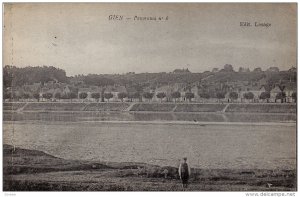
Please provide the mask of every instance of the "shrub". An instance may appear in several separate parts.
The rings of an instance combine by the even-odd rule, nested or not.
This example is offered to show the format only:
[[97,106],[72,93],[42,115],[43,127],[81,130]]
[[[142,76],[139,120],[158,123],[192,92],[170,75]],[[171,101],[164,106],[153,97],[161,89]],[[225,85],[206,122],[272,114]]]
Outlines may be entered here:
[[166,97],[166,94],[163,92],[159,92],[158,94],[157,92],[157,96],[156,94],[157,98],[159,98],[162,102],[162,99]]
[[30,98],[30,94],[26,93],[25,92],[22,96],[23,99],[29,99]]
[[33,96],[33,97],[39,101],[40,95],[38,93],[34,93]]
[[61,98],[61,94],[62,93],[59,92],[55,93],[54,97],[57,99],[60,99]]
[[259,98],[263,100],[267,100],[267,102],[269,102],[270,96],[270,92],[262,92],[259,97]]
[[91,94],[91,97],[97,100],[98,101],[100,97],[100,93],[95,93],[95,92]]
[[185,94],[186,100],[187,98],[190,102],[193,97],[194,99],[194,93],[188,92],[187,92]]
[[245,99],[253,99],[254,98],[254,94],[251,92],[246,92],[248,93],[244,93],[244,95],[243,95]]
[[81,99],[84,99],[88,97],[86,96],[88,96],[86,92],[81,92],[79,95],[80,100]]
[[112,97],[113,99],[113,94],[111,93],[105,93],[104,96],[104,98],[108,100],[109,101]]
[[283,101],[286,97],[286,94],[283,92],[279,92],[276,96],[276,100],[279,99],[281,100],[281,103],[283,103]]
[[71,92],[68,96],[68,98],[72,99],[70,100],[77,98],[77,94],[73,92]]
[[202,98],[209,99],[210,97],[211,96],[207,93],[199,93],[199,96]]
[[154,94],[149,92],[145,92],[143,95],[143,97],[149,100],[150,101],[153,97]]
[[175,99],[175,102],[178,98],[182,97],[181,96],[180,92],[176,91],[177,92],[173,92],[171,95],[171,97]]
[[53,94],[51,93],[46,93],[42,94],[43,98],[47,99],[51,99],[53,96]]
[[123,103],[123,99],[127,97],[127,93],[125,92],[122,92],[118,93],[118,97]]
[[229,97],[231,100],[236,100],[238,98],[238,94],[235,92],[230,92]]
[[223,92],[217,92],[216,95],[217,98],[220,99],[224,99],[225,97],[225,93]]

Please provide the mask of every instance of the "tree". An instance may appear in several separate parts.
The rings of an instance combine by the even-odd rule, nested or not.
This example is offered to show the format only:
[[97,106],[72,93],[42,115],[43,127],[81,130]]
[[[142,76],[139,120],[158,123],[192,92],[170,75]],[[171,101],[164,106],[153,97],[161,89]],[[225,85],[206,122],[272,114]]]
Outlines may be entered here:
[[162,99],[166,97],[166,94],[163,92],[159,92],[158,94],[157,92],[157,96],[156,94],[157,98],[159,98],[162,103]]
[[292,98],[294,101],[295,103],[297,99],[297,92],[293,92],[292,94]]
[[134,100],[135,99],[139,99],[141,96],[141,95],[139,92],[135,92],[133,95]]
[[95,92],[91,94],[91,98],[95,99],[98,103],[100,97],[100,93],[95,93]]
[[186,99],[190,101],[188,102],[191,102],[191,99],[194,98],[194,93],[190,92],[186,92],[185,95]]
[[80,92],[79,94],[79,98],[84,100],[85,99],[87,98],[88,94],[85,92]]
[[266,100],[268,104],[270,97],[270,92],[262,92],[259,97],[260,99],[265,100]]
[[114,85],[115,83],[115,81],[113,79],[105,77],[102,75],[92,74],[90,74],[86,76],[83,76],[83,80],[85,84],[89,85],[93,85],[103,87],[111,85]]
[[13,100],[17,100],[17,101],[21,98],[20,94],[13,93],[12,97],[13,95]]
[[107,99],[108,103],[110,99],[113,98],[113,94],[109,92],[110,93],[104,93],[104,98]]
[[129,98],[131,103],[132,102],[134,93],[130,92],[128,94],[128,100]]
[[118,97],[123,103],[123,99],[127,97],[127,93],[125,92],[122,92],[118,93]]
[[259,67],[258,67],[254,69],[253,72],[262,72],[262,69]]
[[224,99],[225,97],[225,93],[223,92],[217,92],[216,95],[217,98],[220,102],[220,99]]
[[181,96],[180,92],[176,91],[176,92],[171,93],[171,97],[176,100],[175,101],[176,103],[177,99],[181,97]]
[[233,71],[233,66],[230,64],[225,64],[224,67],[223,71],[224,70],[226,72],[233,72],[234,70]]
[[251,100],[254,99],[254,94],[251,92],[246,92],[248,93],[244,93],[243,97],[246,99],[250,100],[251,98]]
[[145,92],[144,94],[143,92],[143,97],[149,100],[149,103],[150,101],[153,97],[154,94],[149,92]]
[[43,92],[42,97],[49,100],[50,99],[53,97],[53,94],[48,92],[49,93],[44,93]]
[[29,67],[19,68],[14,66],[10,66],[6,65],[3,69],[3,79],[4,87],[12,87],[21,86],[25,84],[41,83],[43,84],[46,82],[56,80],[60,82],[67,82],[68,80],[66,73],[64,70],[51,66],[35,67],[27,66]]
[[70,94],[62,94],[61,97],[61,99],[70,99]]
[[104,102],[105,101],[105,97],[104,96],[106,88],[103,87],[101,90],[101,102]]
[[10,101],[13,97],[12,93],[10,92],[5,92],[3,96],[4,96],[4,99],[10,99]]
[[30,94],[26,93],[25,92],[22,96],[23,99],[29,99],[30,98]]
[[38,103],[40,98],[40,97],[39,93],[34,93],[33,96],[33,98],[37,99]]
[[238,98],[238,94],[235,92],[230,92],[229,94],[229,98],[232,100],[236,100]]
[[68,94],[67,97],[67,98],[71,99],[71,101],[72,103],[72,99],[73,99],[77,98],[77,94],[73,92],[72,92]]
[[61,100],[61,93],[60,92],[56,92],[54,96],[55,98],[59,100],[60,98]]
[[279,92],[276,96],[276,98],[275,103],[277,99],[280,99],[281,101],[281,103],[283,103],[285,98],[286,98],[286,94],[283,92]]
[[210,98],[210,95],[208,93],[204,92],[203,93],[199,93],[199,95],[201,98],[208,99]]

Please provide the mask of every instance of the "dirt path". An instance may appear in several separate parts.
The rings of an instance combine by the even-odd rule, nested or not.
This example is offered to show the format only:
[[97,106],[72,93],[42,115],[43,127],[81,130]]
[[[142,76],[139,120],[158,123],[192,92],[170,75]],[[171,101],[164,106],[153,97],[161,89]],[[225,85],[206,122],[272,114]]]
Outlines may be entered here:
[[222,111],[222,113],[225,113],[227,108],[228,108],[230,104],[228,103]]
[[25,105],[20,108],[16,110],[18,114],[19,113],[23,111],[25,107],[27,107],[29,103],[26,103]]
[[130,111],[132,108],[136,103],[131,103],[129,107],[124,110],[125,111]]

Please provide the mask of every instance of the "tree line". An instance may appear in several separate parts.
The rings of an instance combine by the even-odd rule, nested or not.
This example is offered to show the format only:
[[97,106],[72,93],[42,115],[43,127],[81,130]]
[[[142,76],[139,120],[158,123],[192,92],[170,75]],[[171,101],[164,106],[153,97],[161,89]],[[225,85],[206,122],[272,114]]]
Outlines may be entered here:
[[50,66],[34,67],[28,66],[30,67],[18,68],[20,67],[6,65],[3,69],[3,82],[4,88],[11,87],[22,86],[25,84],[41,83],[43,84],[46,82],[51,81],[55,81],[65,83],[69,82],[65,71],[61,69]]
[[[138,99],[141,101],[143,96],[149,103],[153,98],[155,96],[162,102],[164,98],[167,98],[167,94],[164,92],[158,92],[156,95],[152,92],[145,92],[141,93],[137,92],[129,93],[123,92],[119,92],[117,95],[118,99],[123,102],[125,98],[128,98],[131,103],[134,99]],[[67,94],[62,94],[59,92],[53,94],[49,92],[41,94],[42,98],[49,100],[53,98],[60,100],[61,99],[76,99],[76,98],[84,100],[88,97],[88,92],[81,92],[78,94],[71,92]],[[41,96],[37,93],[31,95],[27,93],[23,93],[22,95],[17,95],[11,92],[4,92],[4,99],[11,99],[9,100],[18,99],[16,100],[23,99],[29,99],[33,98],[39,101]],[[215,98],[219,100],[225,99],[226,92],[217,92],[212,98],[209,93],[203,92],[199,92],[198,94],[200,98],[205,99]],[[176,103],[182,96],[179,91],[175,91],[170,94],[171,99],[173,99]],[[263,92],[259,95],[259,99],[269,102],[270,96],[270,92]],[[240,97],[237,92],[229,92],[228,98],[231,102],[236,100]],[[253,100],[255,96],[251,91],[242,94],[242,99]],[[184,97],[186,100],[191,102],[192,99],[195,98],[195,94],[192,92],[185,92]],[[275,100],[281,100],[282,103],[287,95],[283,92],[279,92],[276,96]],[[111,92],[103,92],[103,97],[109,102],[114,96]],[[93,92],[90,97],[94,99],[98,102],[100,102],[101,94],[97,92]],[[295,101],[297,96],[296,91],[292,93],[292,97]]]

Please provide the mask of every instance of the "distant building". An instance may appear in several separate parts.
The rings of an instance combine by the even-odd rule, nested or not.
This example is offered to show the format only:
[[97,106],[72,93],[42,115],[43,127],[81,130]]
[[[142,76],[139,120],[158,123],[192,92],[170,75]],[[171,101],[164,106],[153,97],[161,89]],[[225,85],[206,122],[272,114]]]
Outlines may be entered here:
[[191,91],[194,95],[194,99],[195,101],[199,101],[200,99],[198,86],[197,85],[193,85],[195,86],[192,86]]
[[35,83],[31,85],[25,85],[23,86],[23,90],[26,92],[34,93],[38,93],[40,90],[42,86],[41,83]]
[[66,85],[68,86],[66,86],[63,88],[63,92],[61,92],[65,95],[69,95],[71,93],[71,89],[70,86]]
[[270,95],[270,99],[272,102],[276,102],[276,98],[277,94],[282,92],[282,90],[280,86],[278,85],[276,85],[272,90],[271,88]]
[[104,95],[106,93],[112,93],[113,97],[111,100],[114,101],[119,101],[118,94],[122,92],[126,93],[127,95],[127,91],[125,87],[126,86],[118,85],[112,85],[114,86],[110,85],[112,86],[107,86],[104,91]]
[[254,101],[257,102],[259,101],[260,97],[260,95],[264,92],[266,92],[266,90],[265,86],[260,86],[262,87],[256,86],[254,87],[249,91],[252,92],[254,95]]
[[162,86],[155,89],[153,99],[154,101],[158,101],[161,99],[157,98],[157,94],[161,93],[165,93],[166,97],[161,100],[166,101],[171,101],[172,98],[171,95],[174,90],[174,87],[173,87],[169,85],[164,85],[166,86]]
[[290,83],[288,83],[284,85],[283,93],[284,92],[286,96],[286,102],[294,102],[292,97],[293,93],[296,93],[297,91],[297,84],[292,82]]

